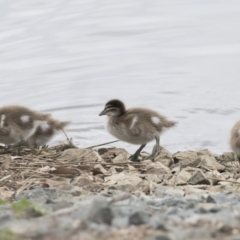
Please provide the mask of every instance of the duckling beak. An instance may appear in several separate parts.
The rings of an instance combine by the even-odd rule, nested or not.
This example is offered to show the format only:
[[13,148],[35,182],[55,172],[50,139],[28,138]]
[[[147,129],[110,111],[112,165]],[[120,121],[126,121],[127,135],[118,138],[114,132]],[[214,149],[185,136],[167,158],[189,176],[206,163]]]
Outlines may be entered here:
[[105,110],[104,108],[104,110],[100,112],[99,116],[106,115]]

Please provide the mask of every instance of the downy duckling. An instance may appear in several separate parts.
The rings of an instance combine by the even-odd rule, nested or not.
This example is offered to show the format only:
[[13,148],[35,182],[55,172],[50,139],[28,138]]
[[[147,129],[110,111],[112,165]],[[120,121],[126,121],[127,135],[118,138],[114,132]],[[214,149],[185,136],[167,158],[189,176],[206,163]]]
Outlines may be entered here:
[[108,119],[107,124],[107,129],[112,135],[121,140],[132,144],[141,145],[139,149],[130,157],[130,160],[136,162],[141,151],[146,145],[149,142],[155,139],[156,141],[156,147],[154,152],[147,158],[152,160],[159,154],[160,150],[160,136],[163,131],[176,125],[178,123],[174,121],[169,121],[166,117],[154,111],[149,109],[139,108],[134,108],[126,110],[124,103],[120,100],[114,99],[107,102],[103,111],[98,116],[107,115]]
[[230,146],[233,151],[236,155],[237,156],[239,163],[240,161],[240,121],[238,121],[233,127],[231,131],[230,138]]
[[0,109],[0,143],[15,147],[21,145],[25,145],[29,147],[39,147],[45,145],[53,137],[69,124],[69,122],[62,122],[51,117],[51,115],[35,111],[22,106],[6,106],[1,108]]

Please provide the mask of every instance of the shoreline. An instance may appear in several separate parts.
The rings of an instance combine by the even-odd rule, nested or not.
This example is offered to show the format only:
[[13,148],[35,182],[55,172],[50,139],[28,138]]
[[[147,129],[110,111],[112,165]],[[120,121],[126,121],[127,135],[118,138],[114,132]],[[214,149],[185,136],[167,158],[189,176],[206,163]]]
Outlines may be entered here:
[[[101,147],[97,149],[75,148],[70,144],[61,144],[53,147],[39,150],[22,148],[6,150],[0,148],[0,162],[1,166],[0,185],[0,199],[7,200],[0,207],[0,239],[70,239],[110,239],[114,238],[123,239],[165,240],[170,239],[199,239],[203,236],[207,239],[240,239],[240,227],[239,223],[240,215],[240,183],[239,164],[232,151],[221,154],[215,154],[206,149],[195,151],[180,151],[172,154],[163,148],[154,161],[145,160],[150,153],[142,153],[140,162],[128,162],[129,154],[125,149]],[[19,212],[13,207],[15,203],[20,209],[24,204],[28,206]]]

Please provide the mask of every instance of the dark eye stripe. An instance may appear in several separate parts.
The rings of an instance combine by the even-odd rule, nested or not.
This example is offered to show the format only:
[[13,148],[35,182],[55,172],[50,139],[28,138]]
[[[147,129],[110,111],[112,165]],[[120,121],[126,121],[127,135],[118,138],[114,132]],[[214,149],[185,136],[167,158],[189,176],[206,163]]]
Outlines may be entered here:
[[106,111],[117,111],[117,108],[109,106],[106,106]]

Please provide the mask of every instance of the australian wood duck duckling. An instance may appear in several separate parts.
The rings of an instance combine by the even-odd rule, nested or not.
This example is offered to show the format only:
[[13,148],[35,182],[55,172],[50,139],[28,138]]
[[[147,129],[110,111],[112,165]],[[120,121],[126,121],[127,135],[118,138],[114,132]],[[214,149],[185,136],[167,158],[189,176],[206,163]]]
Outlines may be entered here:
[[233,151],[236,155],[240,163],[240,121],[238,121],[233,127],[231,131],[230,138],[230,146]]
[[48,141],[65,127],[69,122],[62,122],[52,118],[50,114],[41,113],[21,106],[6,106],[1,108],[0,109],[0,143],[13,146],[24,145],[31,147],[39,147],[45,145]]
[[160,145],[160,136],[163,131],[176,125],[177,122],[173,121],[169,121],[166,117],[154,111],[149,109],[139,108],[134,108],[126,110],[124,103],[122,101],[114,99],[107,102],[103,111],[98,116],[107,115],[108,119],[107,124],[107,129],[112,135],[121,140],[132,144],[141,145],[140,147],[130,158],[131,161],[138,161],[138,157],[141,151],[146,145],[149,142],[155,139],[156,143],[156,147],[154,152],[150,155],[148,159],[153,159],[159,154],[160,150],[159,143]]

